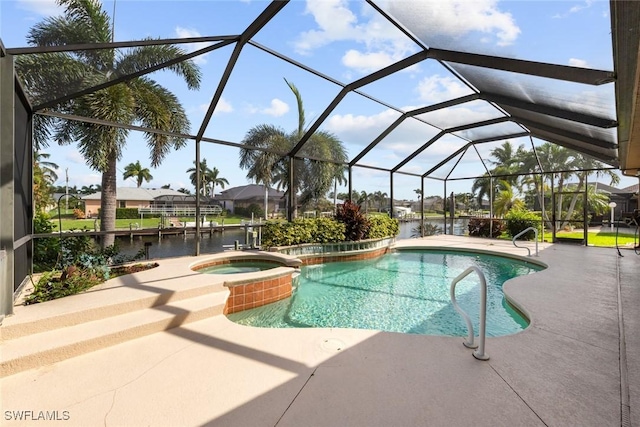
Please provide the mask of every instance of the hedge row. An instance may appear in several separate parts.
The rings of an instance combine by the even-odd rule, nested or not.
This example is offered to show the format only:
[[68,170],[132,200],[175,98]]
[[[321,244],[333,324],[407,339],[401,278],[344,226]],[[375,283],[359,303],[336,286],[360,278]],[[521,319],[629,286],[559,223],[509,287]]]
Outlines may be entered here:
[[[140,214],[137,208],[116,208],[116,219],[140,219]],[[143,217],[150,218],[156,218],[160,217],[160,214],[151,214],[145,213]]]
[[[513,237],[529,227],[533,227],[541,233],[541,218],[539,214],[526,210],[512,209],[505,216],[504,220],[484,218],[471,218],[468,225],[469,232],[469,236],[488,237],[498,238],[505,231],[508,236]],[[531,231],[520,237],[524,240],[532,240],[535,236],[535,232]]]
[[[307,243],[336,243],[351,240],[347,234],[348,225],[343,222],[333,218],[319,217],[321,218],[296,219],[292,222],[272,221],[267,221],[262,230],[262,246],[266,247],[295,245]],[[384,216],[377,216],[373,217],[365,217],[366,226],[356,227],[357,232],[353,232],[353,223],[350,224],[352,228],[352,235],[359,235],[359,231],[367,229],[360,239],[373,239],[396,236],[399,232],[399,225],[397,220]],[[352,222],[353,217],[349,217]]]

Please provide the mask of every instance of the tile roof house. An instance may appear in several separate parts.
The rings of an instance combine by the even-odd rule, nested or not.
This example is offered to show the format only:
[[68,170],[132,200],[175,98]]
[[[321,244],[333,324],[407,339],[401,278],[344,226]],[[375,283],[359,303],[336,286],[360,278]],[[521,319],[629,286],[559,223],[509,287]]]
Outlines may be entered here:
[[616,203],[616,207],[614,209],[614,217],[629,224],[633,212],[639,208],[638,201],[639,184],[632,185],[621,189],[597,182],[594,184],[597,192],[609,194],[610,201]]
[[[247,207],[252,204],[257,204],[264,209],[265,190],[265,186],[253,184],[235,187],[227,189],[215,195],[214,199],[226,209],[233,213],[237,207]],[[286,201],[284,192],[270,188],[268,188],[268,210],[270,215],[277,214],[284,210]]]
[[[116,192],[117,208],[149,208],[157,197],[164,196],[184,196],[184,194],[172,189],[154,189],[131,187],[117,187]],[[97,192],[89,195],[82,196],[82,200],[85,202],[85,211],[88,217],[96,216],[100,207],[101,197],[101,192]]]

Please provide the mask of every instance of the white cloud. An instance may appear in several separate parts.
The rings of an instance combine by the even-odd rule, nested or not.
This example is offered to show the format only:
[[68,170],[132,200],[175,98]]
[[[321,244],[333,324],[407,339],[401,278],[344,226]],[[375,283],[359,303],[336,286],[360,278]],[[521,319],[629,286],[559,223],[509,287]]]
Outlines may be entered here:
[[383,112],[369,116],[348,114],[344,115],[337,114],[330,116],[326,123],[326,129],[335,134],[345,141],[349,141],[361,145],[367,145],[396,119],[399,115],[396,111],[390,110],[385,110]]
[[[234,111],[232,105],[222,97],[221,97],[214,111],[214,115],[222,113],[229,113]],[[206,113],[211,103],[200,104],[199,109],[200,111]]]
[[[361,149],[373,141],[394,121],[398,118],[398,113],[393,110],[386,110],[380,113],[371,115],[335,114],[329,117],[326,123],[326,129],[339,137],[350,149],[350,156],[355,157]],[[412,119],[407,119],[385,137],[372,152],[365,157],[365,164],[375,165],[374,160],[383,152],[390,157],[390,162],[398,162],[413,152],[436,135],[440,131],[434,127]],[[443,110],[437,110],[419,117],[442,128],[447,128],[463,124],[472,123],[497,117],[498,115],[495,109],[485,102],[479,101]],[[454,136],[444,136],[425,151],[427,158],[436,158],[440,161],[467,142]],[[402,111],[410,111],[416,107],[402,107]]]
[[431,104],[461,97],[472,93],[471,89],[470,89],[455,78],[447,76],[441,76],[436,74],[425,78],[420,81],[416,89],[418,92],[421,100]]
[[[184,28],[178,26],[175,29],[176,36],[179,38],[186,38],[201,37],[201,34],[197,30]],[[190,53],[203,48],[211,44],[212,43],[190,43],[180,45],[189,53]],[[194,62],[199,65],[207,64],[206,56],[210,54],[208,53],[196,56],[193,59]]]
[[56,0],[18,0],[17,5],[21,9],[36,13],[43,16],[49,16],[58,15],[62,13],[64,9],[60,7],[56,4]]
[[499,9],[497,0],[457,0],[441,1],[426,0],[419,2],[414,2],[412,8],[404,8],[402,2],[388,1],[388,9],[392,15],[407,23],[416,22],[416,16],[420,17],[419,23],[421,31],[409,25],[409,27],[416,35],[433,47],[446,48],[453,48],[460,45],[462,41],[473,33],[482,33],[480,37],[476,34],[470,40],[482,38],[485,43],[500,46],[506,46],[512,44],[520,34],[520,30],[510,13],[504,12]]
[[560,19],[565,18],[572,14],[577,13],[583,10],[591,7],[593,3],[593,0],[585,0],[583,4],[577,5],[572,6],[567,12],[554,15],[552,18],[556,19]]
[[347,1],[341,0],[336,0],[314,1],[307,0],[305,13],[313,15],[313,16],[320,29],[303,32],[295,43],[296,52],[303,54],[308,54],[312,50],[325,45],[334,41],[349,39],[361,40],[362,34],[362,28],[357,26],[357,17],[349,10]]
[[[478,122],[503,116],[495,108],[484,102],[479,101],[476,103],[470,103],[446,109],[440,109],[421,116],[428,122],[433,123],[444,129],[466,124]],[[465,135],[473,131],[464,131],[460,134]]]
[[[417,51],[418,47],[385,19],[375,12],[359,16],[348,7],[355,3],[345,0],[307,0],[305,13],[312,15],[318,28],[300,33],[294,44],[295,51],[306,56],[314,50],[334,42],[351,41],[359,44],[362,48],[352,48],[343,55],[342,62],[345,66],[361,73],[368,73],[397,61]],[[512,44],[517,38],[520,31],[511,14],[499,10],[497,0],[475,0],[471,2],[467,0],[426,0],[413,3],[411,8],[398,7],[402,2],[387,1],[383,8],[399,18],[401,22],[411,23],[416,21],[416,16],[421,16],[419,29],[409,25],[409,29],[430,46],[442,48],[458,48],[466,43],[465,39],[477,45],[479,39],[484,45],[501,47]]]
[[282,116],[288,112],[290,108],[289,108],[288,104],[276,98],[271,101],[270,107],[262,109],[260,112],[264,114],[270,115],[276,117]]
[[383,68],[391,64],[396,61],[388,52],[375,52],[363,53],[353,49],[351,49],[342,57],[342,64],[349,68],[358,69],[362,72],[369,73]]
[[313,50],[334,42],[345,41],[353,41],[362,45],[361,49],[350,49],[343,55],[342,62],[346,67],[362,73],[367,73],[381,68],[403,58],[416,51],[417,47],[400,32],[378,14],[374,14],[368,21],[365,17],[360,23],[358,17],[348,7],[350,3],[345,0],[331,0],[315,1],[307,0],[305,13],[313,15],[318,28],[301,33],[294,43],[295,52],[305,55],[311,54]]
[[569,65],[572,66],[577,67],[588,68],[588,64],[586,60],[578,59],[574,58],[570,58],[569,61]]

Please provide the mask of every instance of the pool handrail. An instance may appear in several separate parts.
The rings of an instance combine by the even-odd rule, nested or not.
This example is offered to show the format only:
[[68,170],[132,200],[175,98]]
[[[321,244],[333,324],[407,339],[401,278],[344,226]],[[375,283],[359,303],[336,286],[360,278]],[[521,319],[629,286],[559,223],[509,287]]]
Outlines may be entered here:
[[[467,340],[463,342],[464,346],[468,348],[472,348],[476,349],[473,353],[474,357],[479,360],[488,360],[489,356],[484,352],[486,331],[486,307],[487,289],[485,276],[477,266],[471,266],[459,275],[452,281],[450,289],[450,294],[453,307],[460,313],[467,325],[468,331],[468,335]],[[479,336],[478,338],[479,344],[474,344],[474,332],[472,323],[470,318],[464,310],[457,303],[455,295],[455,288],[458,282],[474,271],[479,275],[481,285],[480,290]]]
[[536,227],[531,226],[522,231],[515,236],[513,237],[512,241],[515,247],[519,248],[523,248],[527,249],[528,253],[527,257],[528,256],[531,256],[531,252],[529,248],[527,247],[521,247],[516,244],[516,239],[529,231],[533,230],[535,235],[535,256],[538,256],[538,231]]

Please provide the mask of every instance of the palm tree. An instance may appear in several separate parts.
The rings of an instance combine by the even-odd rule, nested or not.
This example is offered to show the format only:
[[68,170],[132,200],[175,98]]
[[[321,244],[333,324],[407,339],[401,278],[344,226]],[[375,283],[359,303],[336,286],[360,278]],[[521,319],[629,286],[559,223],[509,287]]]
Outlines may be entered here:
[[57,164],[46,160],[50,158],[50,154],[35,150],[33,154],[34,158],[34,165],[37,165],[40,169],[42,173],[43,177],[49,185],[53,185],[54,182],[58,180],[58,176],[55,171],[59,168]]
[[368,193],[365,191],[361,191],[359,196],[357,202],[360,206],[364,208],[366,214],[367,212],[368,214],[368,208],[369,200],[372,195]]
[[213,198],[215,195],[215,187],[220,186],[223,190],[225,187],[225,185],[230,185],[227,179],[219,176],[219,170],[215,167],[212,169],[208,170],[206,174],[206,179],[207,183],[211,186],[211,190],[210,195]]
[[478,205],[482,208],[483,199],[491,194],[491,178],[488,173],[484,173],[482,176],[475,179],[472,185],[471,191],[476,197]]
[[[88,186],[82,186],[78,193],[85,195],[96,193],[101,191],[101,186],[97,184],[91,184]],[[69,189],[69,193],[71,193],[71,186]]]
[[125,171],[123,175],[123,179],[134,178],[136,179],[137,187],[141,187],[143,181],[150,182],[153,178],[148,168],[143,168],[139,160],[135,163],[131,163],[125,167]]
[[495,199],[494,204],[494,209],[495,215],[499,217],[503,217],[512,209],[524,209],[524,202],[518,197],[516,195],[514,191],[512,185],[505,181],[502,181],[501,185],[502,189],[498,193]]
[[[205,196],[207,191],[208,185],[208,181],[207,177],[210,175],[211,171],[208,166],[206,158],[200,161],[199,169],[200,179],[200,193]],[[197,192],[198,186],[196,180],[197,178],[196,161],[193,161],[194,167],[189,168],[186,172],[189,173],[189,178],[192,184]]]
[[52,200],[52,196],[54,189],[53,184],[58,178],[57,174],[54,172],[59,167],[54,163],[46,161],[51,155],[36,150],[33,154],[33,195],[36,211],[43,211]]
[[347,180],[345,176],[346,169],[344,166],[337,174],[334,178],[334,189],[332,195],[334,201],[333,206],[334,204],[334,212],[336,211],[337,207],[337,186],[338,184],[343,185],[347,183]]
[[[576,152],[572,154],[573,158],[571,165],[577,169],[581,169],[585,170],[603,168],[604,164],[588,156]],[[561,229],[565,227],[572,216],[579,198],[579,194],[575,192],[572,197],[563,222],[560,227]],[[620,178],[614,171],[606,169],[600,169],[595,172],[596,179],[600,177],[607,176],[610,178],[610,185],[614,185],[620,182]],[[578,182],[575,187],[576,191],[581,191],[587,178],[587,176],[593,172],[582,171],[580,172],[575,172],[578,178]],[[601,202],[600,198],[593,196],[592,199],[594,203],[599,203]]]
[[[296,194],[301,191],[300,203],[304,204],[310,201],[324,196],[337,180],[343,179],[344,169],[342,163],[346,161],[347,157],[343,143],[332,134],[325,131],[316,131],[299,152],[301,158],[295,158],[291,172],[289,162],[283,158],[300,140],[305,133],[305,115],[301,96],[296,86],[284,79],[296,98],[298,109],[298,126],[295,131],[288,133],[276,126],[264,124],[251,128],[241,142],[248,147],[240,149],[240,168],[247,170],[247,179],[266,186],[275,185],[279,188],[285,188],[294,202],[291,208],[292,216],[295,217],[297,213]],[[323,162],[310,160],[306,157],[322,158],[336,163]],[[263,150],[255,150],[249,147],[256,147]],[[293,182],[289,179],[292,172]]]
[[387,199],[388,195],[386,192],[378,191],[376,191],[373,195],[374,201],[377,201],[378,205],[378,212],[381,212],[384,204]]
[[[124,76],[159,65],[183,55],[185,51],[173,45],[158,45],[120,49],[106,49],[19,56],[16,61],[17,70],[31,98],[38,103],[112,80],[116,76]],[[51,108],[55,111],[112,122],[127,124],[138,123],[143,126],[177,134],[188,134],[190,125],[185,112],[176,96],[147,76],[141,76],[67,101],[63,101]],[[34,119],[34,141],[37,148],[46,144],[47,135],[60,144],[77,142],[79,150],[90,167],[102,173],[101,231],[113,231],[115,226],[117,161],[121,158],[129,131],[121,128],[36,115]],[[58,4],[66,8],[63,15],[48,18],[32,27],[27,36],[29,44],[35,46],[57,46],[81,43],[110,43],[113,38],[111,20],[98,0],[58,0]],[[150,158],[152,167],[158,166],[170,151],[185,146],[185,139],[163,133],[146,133],[147,144],[151,147]],[[192,61],[183,61],[166,68],[184,79],[190,89],[198,89],[200,82],[200,71]],[[114,236],[108,233],[101,242],[105,247],[113,244]]]

